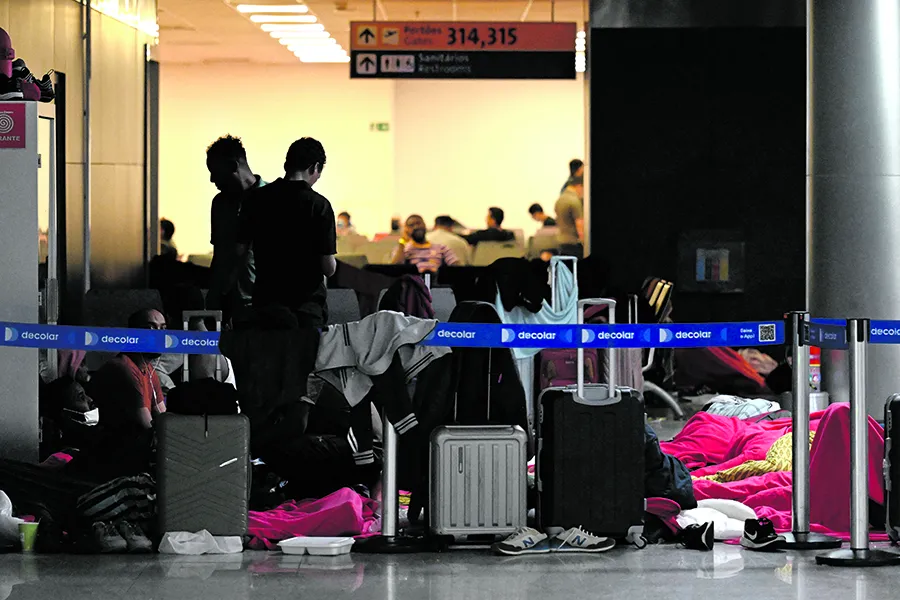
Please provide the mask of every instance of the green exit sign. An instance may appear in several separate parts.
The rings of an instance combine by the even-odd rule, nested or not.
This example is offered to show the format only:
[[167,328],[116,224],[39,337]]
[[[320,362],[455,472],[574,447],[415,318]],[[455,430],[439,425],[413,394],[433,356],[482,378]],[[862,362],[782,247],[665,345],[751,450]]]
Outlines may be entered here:
[[387,132],[390,130],[390,124],[386,122],[382,122],[378,123],[370,123],[370,131]]

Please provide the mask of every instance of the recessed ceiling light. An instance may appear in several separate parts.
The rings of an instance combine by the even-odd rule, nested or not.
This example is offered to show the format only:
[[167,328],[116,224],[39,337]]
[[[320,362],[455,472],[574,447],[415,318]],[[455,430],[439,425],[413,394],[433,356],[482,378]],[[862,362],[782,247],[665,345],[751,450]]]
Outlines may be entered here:
[[283,13],[304,14],[309,12],[308,6],[298,4],[284,5],[261,5],[241,4],[236,6],[237,10],[242,13]]
[[290,40],[286,45],[289,50],[293,52],[294,51],[310,48],[338,48],[336,40],[328,38],[330,39],[308,39]]
[[318,23],[314,24],[262,24],[261,29],[266,32],[283,31],[310,32],[313,31],[324,31],[325,29],[324,25]]
[[291,43],[287,40],[296,39],[330,38],[330,34],[325,31],[288,31],[278,30],[270,32],[270,36],[279,40],[284,44]]
[[314,55],[312,54],[323,55],[340,55],[345,56],[348,52],[339,46],[330,46],[314,46],[298,48],[295,50],[295,54],[307,54]]
[[338,43],[335,39],[328,37],[302,37],[298,38],[292,37],[280,38],[279,41],[282,45],[288,46],[297,45],[334,45]]
[[250,21],[257,23],[317,23],[317,17],[310,15],[257,15],[255,14],[250,16]]

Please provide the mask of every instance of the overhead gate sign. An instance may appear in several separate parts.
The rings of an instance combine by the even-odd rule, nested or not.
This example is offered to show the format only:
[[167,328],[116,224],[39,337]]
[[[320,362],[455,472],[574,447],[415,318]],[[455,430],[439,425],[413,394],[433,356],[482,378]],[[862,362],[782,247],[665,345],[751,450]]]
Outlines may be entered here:
[[432,22],[355,22],[351,24],[351,78],[470,79],[572,79],[576,78],[575,61],[575,46],[577,27],[575,23],[548,23]]

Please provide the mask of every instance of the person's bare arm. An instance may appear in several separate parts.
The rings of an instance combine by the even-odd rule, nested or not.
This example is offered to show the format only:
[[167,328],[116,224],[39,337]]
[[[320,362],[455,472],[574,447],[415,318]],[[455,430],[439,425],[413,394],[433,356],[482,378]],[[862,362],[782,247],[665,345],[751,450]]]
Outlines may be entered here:
[[139,411],[138,417],[137,418],[143,429],[152,429],[152,419],[150,411],[147,409],[142,407]]
[[405,252],[405,245],[402,239],[395,248],[392,254],[391,259],[391,264],[401,264],[405,263],[406,259]]
[[233,251],[231,263],[226,271],[223,266],[221,278],[222,286],[220,289],[224,293],[234,287],[237,283],[241,270],[245,265],[248,258],[249,248],[249,244],[237,244]]
[[576,230],[579,238],[582,242],[585,240],[584,229],[584,218],[578,218],[575,220]]
[[335,274],[337,261],[334,255],[325,255],[321,257],[321,266],[323,274],[327,277],[331,277]]

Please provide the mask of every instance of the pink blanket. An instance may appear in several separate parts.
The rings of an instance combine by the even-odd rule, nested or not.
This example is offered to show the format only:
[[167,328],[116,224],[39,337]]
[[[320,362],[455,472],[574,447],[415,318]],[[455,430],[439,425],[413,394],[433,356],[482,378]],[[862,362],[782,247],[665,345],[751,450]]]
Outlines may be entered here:
[[360,495],[348,488],[343,488],[319,500],[290,501],[274,509],[263,512],[249,511],[248,531],[252,538],[249,546],[253,549],[277,549],[276,543],[281,540],[302,536],[311,537],[358,536],[371,534],[380,530],[380,519],[376,515],[376,502]]
[[[811,429],[817,432],[811,449],[810,470],[810,511],[812,531],[846,537],[850,528],[849,425],[849,404],[836,402],[825,411],[811,414]],[[762,460],[774,441],[791,430],[791,419],[783,419],[762,423],[746,423],[741,420],[698,412],[671,442],[661,444],[663,451],[680,458],[691,468],[704,467],[692,472],[699,477],[751,460]],[[792,526],[792,480],[790,472],[776,472],[728,483],[697,480],[693,482],[696,499],[720,498],[737,500],[754,509],[760,517],[769,517],[778,531],[790,531]],[[868,430],[869,452],[869,496],[873,501],[884,504],[884,493],[881,469],[884,452],[883,429],[870,417]],[[879,539],[885,536],[872,536]]]

